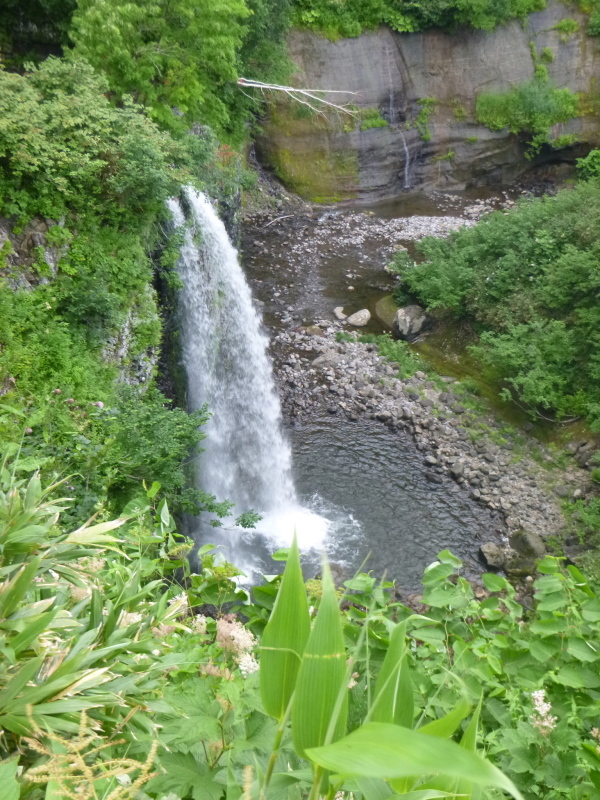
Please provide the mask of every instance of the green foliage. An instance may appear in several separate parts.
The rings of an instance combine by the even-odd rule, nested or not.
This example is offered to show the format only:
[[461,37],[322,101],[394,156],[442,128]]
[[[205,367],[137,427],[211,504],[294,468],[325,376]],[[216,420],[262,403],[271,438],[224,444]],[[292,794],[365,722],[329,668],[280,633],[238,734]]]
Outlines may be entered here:
[[584,158],[577,159],[577,172],[579,177],[583,180],[592,180],[600,177],[600,150],[594,149]]
[[[151,6],[140,2],[126,3],[121,0],[110,0],[100,5],[92,0],[80,0],[73,21],[72,37],[78,54],[107,76],[111,90],[119,100],[128,95],[149,108],[152,116],[164,126],[180,129],[196,119],[222,129],[228,124],[228,111],[217,87],[237,79],[236,62],[243,35],[242,22],[249,12],[243,0],[227,0],[159,2]],[[182,116],[173,115],[173,108],[177,108]]]
[[461,24],[489,31],[512,18],[522,18],[545,7],[545,0],[466,0],[419,0],[413,3],[400,4],[395,0],[348,0],[342,4],[334,0],[294,0],[294,20],[296,25],[317,31],[333,39],[357,36],[365,29],[372,29],[384,23],[397,32],[409,32],[435,26],[450,29]]
[[27,219],[37,213],[56,220],[69,209],[88,210],[92,203],[97,217],[109,216],[117,223],[130,213],[139,217],[138,228],[161,211],[166,198],[175,191],[183,174],[177,167],[182,167],[187,157],[184,149],[151,123],[140,108],[128,102],[122,109],[115,109],[105,97],[106,85],[85,62],[49,58],[38,68],[33,67],[23,76],[0,71],[0,180],[2,187],[2,212]]
[[473,228],[459,231],[446,240],[425,239],[418,247],[426,260],[404,273],[404,285],[429,307],[447,309],[457,316],[470,319],[481,333],[480,344],[474,350],[496,378],[506,382],[520,402],[546,413],[553,411],[562,417],[584,415],[593,426],[600,425],[600,397],[597,380],[600,346],[596,332],[600,323],[597,299],[597,254],[599,245],[600,191],[597,183],[592,180],[559,193],[556,197],[524,202],[508,214],[494,213]]
[[[66,502],[56,498],[57,486],[44,490],[36,474],[28,482],[13,477],[19,462],[0,468],[0,608],[2,659],[0,667],[0,718],[4,733],[0,741],[3,790],[25,800],[41,800],[53,782],[64,794],[74,788],[77,743],[84,733],[100,746],[87,754],[88,771],[78,777],[80,788],[106,798],[125,768],[144,774],[143,797],[159,800],[170,794],[182,800],[236,796],[253,784],[256,797],[288,798],[288,786],[294,786],[295,796],[317,798],[349,791],[365,800],[395,793],[424,799],[452,795],[479,797],[474,785],[500,789],[517,798],[593,799],[600,763],[597,754],[600,604],[586,578],[574,567],[563,570],[558,559],[542,560],[529,613],[518,603],[514,588],[498,574],[483,575],[488,595],[476,600],[471,585],[460,575],[461,561],[445,550],[424,573],[423,615],[392,601],[394,586],[362,573],[347,581],[342,613],[326,565],[313,628],[299,669],[291,725],[293,741],[314,728],[320,747],[307,749],[308,763],[292,750],[289,720],[278,705],[279,724],[268,718],[262,705],[258,677],[268,691],[289,673],[290,658],[255,658],[258,643],[249,630],[261,631],[273,610],[271,634],[261,643],[285,656],[307,611],[297,550],[289,552],[286,573],[292,580],[274,578],[254,590],[254,601],[233,583],[238,570],[218,560],[209,544],[199,550],[200,571],[192,572],[187,558],[191,544],[177,535],[172,515],[154,483],[124,519],[100,521],[66,534],[59,519]],[[204,603],[232,603],[249,619],[246,627],[230,613],[211,618],[193,612]],[[343,721],[347,704],[352,725],[348,736]],[[54,754],[66,751],[72,756],[61,762]],[[133,799],[125,788],[118,798]]]
[[439,155],[432,158],[431,161],[435,163],[436,162],[451,161],[455,156],[455,151],[450,151],[443,155]]
[[540,58],[543,62],[548,63],[552,63],[555,57],[554,53],[551,48],[547,47],[543,47],[540,54]]
[[431,116],[434,112],[438,101],[432,97],[428,98],[422,98],[417,101],[420,109],[415,120],[415,125],[423,141],[427,142],[431,140],[431,133],[429,127],[429,123]]
[[462,122],[466,120],[467,116],[467,112],[465,108],[459,99],[455,98],[452,103],[453,109],[453,116],[458,122]]
[[110,0],[100,5],[94,0],[79,0],[71,32],[76,54],[85,58],[107,78],[113,97],[121,101],[128,96],[147,107],[152,118],[162,126],[183,133],[193,122],[207,124],[237,144],[242,143],[248,118],[260,105],[260,97],[253,99],[245,97],[236,86],[238,76],[267,80],[283,79],[290,72],[290,65],[285,52],[285,33],[291,21],[291,3],[287,0],[193,0],[161,1],[149,7],[141,0],[132,3]]
[[561,40],[564,42],[568,40],[569,36],[575,33],[579,30],[579,24],[577,20],[570,18],[562,18],[554,27],[561,35]]
[[368,108],[362,110],[360,114],[361,119],[360,130],[364,131],[372,128],[387,127],[388,123],[381,115],[378,109],[374,108]]
[[551,127],[579,116],[577,95],[568,89],[556,89],[548,80],[546,69],[543,65],[537,65],[535,79],[518,86],[505,93],[480,94],[477,99],[476,113],[478,121],[495,131],[507,128],[514,134],[524,133],[530,136],[529,145],[529,156],[539,152],[543,145],[548,143],[552,144],[551,135]]

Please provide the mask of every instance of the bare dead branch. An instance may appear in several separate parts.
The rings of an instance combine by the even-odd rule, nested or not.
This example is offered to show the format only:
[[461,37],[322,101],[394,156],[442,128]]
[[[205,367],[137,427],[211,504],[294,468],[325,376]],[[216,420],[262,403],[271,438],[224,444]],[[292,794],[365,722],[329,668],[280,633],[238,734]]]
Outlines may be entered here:
[[356,109],[352,108],[347,105],[342,105],[331,102],[318,95],[338,94],[355,95],[358,93],[345,90],[311,89],[304,89],[282,85],[265,83],[240,77],[237,82],[239,86],[250,88],[259,89],[263,95],[267,92],[280,92],[286,94],[294,101],[307,106],[313,111],[322,115],[323,111],[322,106],[326,106],[347,114],[353,116],[357,114]]

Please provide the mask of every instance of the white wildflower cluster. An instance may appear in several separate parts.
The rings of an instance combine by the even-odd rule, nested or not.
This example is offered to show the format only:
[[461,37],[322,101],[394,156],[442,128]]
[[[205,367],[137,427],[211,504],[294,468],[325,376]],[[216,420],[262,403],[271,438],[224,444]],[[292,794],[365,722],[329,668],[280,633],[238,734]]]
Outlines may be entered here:
[[191,624],[191,628],[194,633],[202,635],[205,635],[207,630],[207,620],[206,616],[202,615],[196,615],[193,620]]
[[79,560],[81,567],[87,571],[95,574],[103,570],[106,563],[105,559],[97,557],[87,557]]
[[238,659],[238,664],[244,678],[253,673],[258,671],[259,667],[259,664],[251,653],[245,653]]
[[541,689],[532,693],[532,699],[534,708],[534,712],[530,718],[532,723],[543,736],[548,736],[556,726],[557,721],[557,717],[551,715],[552,705],[546,701],[545,690]]
[[352,672],[351,678],[348,684],[348,689],[353,689],[357,684],[357,679],[360,677],[358,672],[354,672],[353,674]]
[[596,748],[596,752],[600,755],[600,729],[596,728],[592,728],[591,730],[591,734],[592,736],[599,744]]
[[142,619],[142,614],[137,612],[122,612],[119,618],[119,622],[118,623],[119,627],[129,627],[130,625],[137,624],[141,623]]
[[91,589],[88,587],[82,587],[71,585],[70,588],[70,592],[72,599],[76,602],[80,602],[90,597],[91,595]]
[[258,670],[260,666],[250,651],[255,647],[257,641],[253,634],[243,626],[240,622],[236,620],[234,615],[227,615],[217,620],[217,634],[216,641],[225,652],[231,653],[237,662],[244,677]]
[[187,606],[187,594],[183,592],[169,599],[169,606],[173,606],[176,602],[183,606]]

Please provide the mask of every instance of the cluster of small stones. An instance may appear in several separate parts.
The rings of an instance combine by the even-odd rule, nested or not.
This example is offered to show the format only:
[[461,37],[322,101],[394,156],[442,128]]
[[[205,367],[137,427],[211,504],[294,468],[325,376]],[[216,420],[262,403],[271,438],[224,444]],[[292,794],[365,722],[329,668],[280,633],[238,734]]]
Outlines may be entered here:
[[[6,279],[8,286],[14,290],[29,290],[40,284],[48,284],[57,274],[58,262],[68,251],[68,245],[59,248],[49,245],[46,236],[49,230],[56,225],[62,226],[62,220],[57,223],[52,220],[35,217],[17,234],[11,221],[5,218],[0,218],[0,276]],[[44,271],[49,274],[40,274],[36,266],[40,251],[45,264]]]
[[[343,414],[352,422],[362,415],[378,420],[393,430],[410,432],[423,456],[425,475],[432,484],[440,484],[451,478],[474,500],[497,512],[504,521],[507,536],[517,531],[523,531],[545,539],[562,531],[565,522],[558,502],[564,497],[580,498],[591,491],[589,476],[580,459],[561,475],[562,485],[552,488],[552,475],[526,454],[515,457],[514,444],[510,441],[498,446],[486,433],[477,438],[470,435],[475,422],[483,421],[489,430],[501,427],[494,419],[472,414],[452,392],[453,378],[444,378],[447,388],[441,390],[422,372],[418,372],[409,379],[399,379],[393,365],[378,354],[376,345],[370,344],[336,342],[335,335],[342,327],[330,321],[320,321],[310,328],[281,333],[274,339],[278,356],[277,372],[285,414],[299,422],[308,411],[321,408],[332,414]],[[592,456],[592,449],[583,444],[584,452]]]

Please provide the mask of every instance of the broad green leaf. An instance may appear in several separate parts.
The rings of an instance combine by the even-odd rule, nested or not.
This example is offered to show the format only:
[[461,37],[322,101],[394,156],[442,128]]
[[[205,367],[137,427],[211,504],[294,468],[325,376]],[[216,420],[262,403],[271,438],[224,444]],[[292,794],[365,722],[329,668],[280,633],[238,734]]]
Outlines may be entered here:
[[485,587],[488,591],[497,592],[505,590],[510,583],[504,578],[494,573],[484,573],[482,577]]
[[156,481],[154,481],[149,489],[146,494],[147,498],[152,499],[156,496],[161,487],[160,483]]
[[20,793],[20,789],[16,777],[18,766],[18,758],[12,758],[11,760],[0,762],[0,783],[2,800],[18,800]]
[[488,761],[458,745],[453,742],[433,737],[395,725],[380,723],[367,723],[343,739],[324,747],[307,748],[306,755],[314,762],[324,768],[343,775],[373,777],[385,779],[438,774],[468,780],[478,785],[500,789],[509,793],[516,800],[522,800],[521,794],[508,778]]
[[444,738],[450,738],[458,728],[463,719],[465,719],[470,712],[471,706],[467,700],[462,699],[453,710],[441,718],[428,723],[418,728],[418,732],[433,736]]
[[0,593],[0,617],[9,617],[17,607],[25,595],[31,584],[41,561],[41,556],[37,556],[30,561],[13,577],[11,581],[4,585]]
[[34,677],[44,660],[43,656],[25,662],[0,694],[0,712],[4,709]]
[[450,551],[447,549],[441,551],[437,554],[437,558],[441,563],[453,565],[455,569],[460,569],[464,563]]
[[453,574],[455,570],[454,564],[435,562],[426,568],[423,575],[422,582],[425,586],[432,585],[443,580]]
[[597,661],[600,657],[600,652],[599,652],[596,644],[588,641],[580,637],[571,637],[568,641],[568,652],[580,661],[586,662]]
[[531,655],[539,662],[544,663],[556,656],[560,649],[557,645],[554,640],[548,640],[532,639],[529,645]]
[[123,518],[113,520],[97,524],[90,527],[84,526],[68,535],[64,542],[66,544],[92,544],[96,542],[102,543],[107,542],[118,542],[119,540],[113,537],[105,536],[107,532],[115,529],[123,525],[127,520]]
[[295,535],[280,586],[269,621],[264,630],[261,641],[260,670],[261,695],[266,712],[272,716],[281,720],[285,714],[294,689],[302,657],[310,632],[310,619],[297,542]]
[[[345,689],[346,673],[346,657],[342,621],[335,589],[328,564],[324,561],[322,572],[322,596],[318,612],[303,655],[297,679],[293,701],[291,718],[293,745],[299,756],[304,757],[307,748],[320,746],[325,742],[339,694]],[[347,692],[333,732],[334,741],[345,733],[347,712]]]
[[390,644],[376,683],[374,694],[373,707],[370,719],[375,722],[393,723],[407,727],[412,727],[414,714],[413,690],[406,653],[406,638],[407,622],[405,621],[395,626],[390,639]]
[[22,651],[28,648],[31,643],[45,630],[46,630],[58,612],[58,608],[45,613],[31,623],[21,632],[10,641],[11,646],[17,655]]

